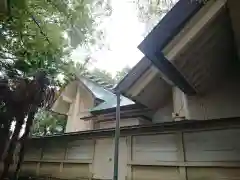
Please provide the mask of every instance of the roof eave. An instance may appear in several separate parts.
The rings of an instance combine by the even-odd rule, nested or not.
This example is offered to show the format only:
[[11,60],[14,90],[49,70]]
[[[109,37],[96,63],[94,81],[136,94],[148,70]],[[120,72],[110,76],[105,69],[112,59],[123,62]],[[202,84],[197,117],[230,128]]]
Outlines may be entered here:
[[200,10],[203,5],[203,2],[191,2],[188,0],[180,0],[164,17],[142,42],[138,47],[153,64],[170,80],[184,92],[189,95],[197,94],[195,90],[187,81],[184,77],[174,66],[162,53],[163,48],[177,35],[184,26],[188,20]]
[[[139,109],[144,108],[146,107],[141,104],[137,103],[138,104],[133,104],[122,106],[120,108],[121,111],[131,109]],[[106,114],[110,112],[115,112],[116,108],[117,107],[111,107],[113,108],[103,109],[99,110],[91,111],[91,114],[96,115],[102,114]]]
[[117,85],[114,89],[115,91],[119,91],[123,94],[125,94],[128,89],[142,76],[144,72],[148,70],[151,66],[152,65],[151,61],[147,60],[146,56],[145,58],[144,56],[131,70]]

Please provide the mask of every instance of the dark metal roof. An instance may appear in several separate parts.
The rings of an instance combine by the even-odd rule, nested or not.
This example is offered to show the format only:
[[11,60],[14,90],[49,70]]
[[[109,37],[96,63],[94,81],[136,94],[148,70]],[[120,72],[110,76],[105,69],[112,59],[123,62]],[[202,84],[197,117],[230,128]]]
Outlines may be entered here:
[[[104,101],[97,106],[89,110],[92,112],[93,111],[97,111],[111,108],[115,108],[116,107],[117,99],[116,95],[109,89],[107,89],[93,81],[92,80],[85,77],[79,77],[79,79],[91,92],[97,98],[102,100]],[[120,106],[124,106],[134,104],[134,102],[127,98],[123,96],[121,96],[121,99]]]
[[152,61],[155,66],[163,73],[177,86],[184,92],[190,95],[196,93],[194,89],[186,80],[182,75],[173,65],[169,60],[165,58],[162,52],[163,48],[177,35],[184,26],[189,19],[195,14],[196,14],[203,5],[203,1],[180,0],[163,18],[141,43],[138,47],[145,55],[148,59]]

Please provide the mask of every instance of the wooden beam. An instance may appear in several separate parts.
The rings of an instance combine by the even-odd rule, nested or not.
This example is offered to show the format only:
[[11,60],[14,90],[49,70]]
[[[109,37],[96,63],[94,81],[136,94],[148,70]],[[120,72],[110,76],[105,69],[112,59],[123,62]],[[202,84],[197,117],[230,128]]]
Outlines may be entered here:
[[[177,132],[177,146],[179,151],[178,152],[178,158],[179,160],[184,162],[186,161],[185,154],[185,150],[183,138],[183,132],[179,132],[178,134]],[[184,166],[180,167],[179,166],[180,175],[180,179],[183,180],[187,180],[187,176],[186,167]]]
[[129,164],[132,162],[132,136],[127,136],[126,140],[127,142],[127,164],[128,162],[127,167],[127,175],[128,179],[132,179],[132,165]]
[[146,55],[153,63],[165,76],[185,93],[189,95],[195,95],[196,93],[196,91],[189,83],[185,78],[170,61],[164,56],[162,52],[152,53],[154,52],[149,52]]
[[[136,81],[128,91],[127,94],[128,94],[132,97],[134,97],[138,95],[151,81],[158,73],[158,69],[152,65],[140,78]],[[163,80],[161,79],[159,78],[159,80]]]
[[206,162],[184,162],[168,161],[158,161],[160,162],[154,161],[149,162],[145,161],[133,161],[129,163],[129,165],[146,166],[163,166],[186,167],[240,167],[240,162]]
[[73,159],[69,160],[59,159],[60,160],[56,159],[57,160],[53,159],[49,160],[48,159],[44,160],[31,159],[27,159],[23,161],[26,162],[30,162],[45,163],[62,163],[67,164],[65,163],[76,164],[88,164],[92,163],[92,160],[71,160]]
[[120,91],[121,93],[126,94],[127,94],[128,89],[141,77],[143,73],[147,71],[151,66],[152,64],[150,60],[149,60],[145,57],[143,57],[131,70],[117,85],[114,89],[116,90],[116,89]]
[[214,1],[216,0],[211,0],[191,19],[181,31],[163,50],[163,52],[167,59],[171,61],[178,56],[180,52],[190,46],[187,45],[202,32],[204,28],[205,27],[215,18],[218,13],[225,5],[227,0],[220,0]]
[[187,81],[184,77],[162,53],[163,48],[175,37],[193,15],[195,15],[203,5],[203,2],[199,2],[195,1],[190,3],[189,0],[180,0],[172,9],[171,11],[167,13],[164,17],[158,24],[149,34],[144,40],[138,47],[146,56],[150,60],[151,60],[156,67],[171,81],[177,86],[185,93],[189,95],[197,94],[195,90]]
[[[152,112],[152,110],[144,108],[141,109],[128,110],[124,110],[121,113],[121,117],[124,118],[130,118],[131,116],[138,117],[142,116],[146,113]],[[115,119],[116,113],[114,112],[105,114],[97,115],[86,117],[80,118],[83,120],[90,120],[103,121],[108,120]]]

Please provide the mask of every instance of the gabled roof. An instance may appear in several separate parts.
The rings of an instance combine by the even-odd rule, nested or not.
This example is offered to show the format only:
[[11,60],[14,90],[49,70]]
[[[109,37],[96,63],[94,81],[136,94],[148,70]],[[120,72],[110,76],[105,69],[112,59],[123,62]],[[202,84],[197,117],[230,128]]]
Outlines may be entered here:
[[[96,98],[103,100],[103,102],[99,104],[99,105],[89,110],[92,111],[97,111],[112,108],[116,107],[117,103],[117,98],[113,91],[109,89],[107,89],[98,84],[92,80],[89,79],[85,77],[81,76],[79,79],[93,94]],[[121,96],[121,99],[120,106],[124,106],[133,104],[135,103],[131,100],[123,96]]]
[[188,0],[180,0],[163,18],[148,35],[142,42],[138,47],[145,55],[148,59],[152,61],[155,66],[164,74],[176,85],[184,92],[188,94],[195,94],[195,91],[178,70],[174,67],[172,63],[169,62],[163,54],[162,51],[165,46],[176,36],[192,16],[196,14],[202,7],[204,2],[195,0],[192,1]]
[[204,94],[215,89],[218,84],[221,85],[221,79],[229,75],[226,71],[231,71],[232,61],[236,56],[235,48],[236,40],[232,29],[233,27],[231,13],[229,14],[232,8],[228,0],[211,0],[205,1],[191,0],[180,0],[166,15],[141,43],[138,47],[143,53],[158,69],[164,75],[176,86],[187,95],[191,95]]
[[138,47],[145,55],[139,62],[115,88],[120,90],[120,92],[125,92],[154,64],[161,72],[170,83],[178,83],[179,86],[183,91],[191,94],[195,92],[178,71],[164,56],[162,52],[163,48],[176,36],[187,22],[203,5],[203,3],[198,1],[183,0],[179,0],[175,5],[162,19],[141,43]]

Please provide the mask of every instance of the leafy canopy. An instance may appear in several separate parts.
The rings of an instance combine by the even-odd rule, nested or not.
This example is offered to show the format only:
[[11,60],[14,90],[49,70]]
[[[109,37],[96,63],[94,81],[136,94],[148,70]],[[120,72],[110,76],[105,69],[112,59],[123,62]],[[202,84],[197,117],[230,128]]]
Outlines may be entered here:
[[101,37],[94,35],[102,33],[97,27],[99,22],[99,18],[109,15],[111,12],[111,8],[108,2],[99,0],[88,0],[90,1],[81,0],[9,0],[9,12],[5,16],[1,16],[0,27],[0,45],[1,71],[9,76],[20,75],[25,75],[33,72],[40,68],[45,69],[50,75],[55,76],[59,73],[64,72],[64,67],[72,60],[69,60],[69,53],[79,45],[89,46],[97,43],[96,41]]
[[39,110],[39,111],[35,116],[35,120],[33,125],[32,134],[34,136],[39,136],[55,134],[64,133],[66,126],[67,121],[67,117],[64,115],[62,115],[54,113],[41,110]]

